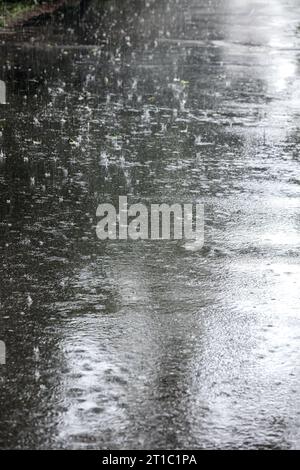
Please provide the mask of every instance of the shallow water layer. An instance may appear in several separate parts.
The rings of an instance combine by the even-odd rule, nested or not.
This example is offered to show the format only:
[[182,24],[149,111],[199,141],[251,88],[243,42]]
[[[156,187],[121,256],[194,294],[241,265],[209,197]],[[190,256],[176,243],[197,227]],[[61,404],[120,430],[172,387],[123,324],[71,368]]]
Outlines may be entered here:
[[[67,16],[64,21],[34,26],[0,41],[0,79],[6,83],[6,104],[0,104],[0,340],[6,344],[6,365],[0,365],[0,448],[176,449],[185,448],[291,449],[300,447],[299,324],[299,297],[300,95],[300,6],[298,0],[243,0],[120,1],[92,2],[83,19]],[[99,241],[96,236],[96,207],[101,202],[117,203],[119,195],[128,195],[129,202],[158,203],[205,203],[205,247],[198,250],[178,241]]]

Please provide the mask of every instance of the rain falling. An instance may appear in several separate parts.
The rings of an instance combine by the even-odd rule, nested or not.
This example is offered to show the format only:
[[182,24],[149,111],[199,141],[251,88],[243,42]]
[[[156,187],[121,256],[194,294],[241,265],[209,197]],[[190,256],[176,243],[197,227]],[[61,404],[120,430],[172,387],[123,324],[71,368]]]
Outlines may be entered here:
[[[300,449],[300,325],[299,321],[300,239],[300,0],[93,0],[70,3],[66,0],[58,8],[34,5],[10,19],[10,2],[0,1],[0,449],[113,449],[117,450],[178,449]],[[123,212],[131,223],[131,232],[141,233],[144,219],[139,210],[139,223],[131,217],[136,206],[150,208],[152,204],[204,206],[204,242],[171,236],[155,240],[147,236],[148,225],[143,237],[116,237],[117,231],[127,230]],[[126,196],[129,205],[119,211],[105,240],[97,236],[99,204],[119,209],[120,196]],[[181,213],[165,219],[175,226]]]

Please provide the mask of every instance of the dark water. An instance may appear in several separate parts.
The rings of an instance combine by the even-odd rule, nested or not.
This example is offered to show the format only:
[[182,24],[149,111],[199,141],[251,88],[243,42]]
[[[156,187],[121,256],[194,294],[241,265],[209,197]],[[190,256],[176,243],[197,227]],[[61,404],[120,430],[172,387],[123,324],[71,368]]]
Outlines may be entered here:
[[[34,26],[15,36],[1,37],[0,78],[7,83],[7,105],[0,105],[0,261],[0,339],[6,343],[6,365],[0,365],[0,448],[171,448],[250,448],[293,449],[300,447],[299,348],[300,339],[299,306],[300,87],[300,6],[298,0],[241,0],[123,1],[92,2],[82,23],[71,17],[60,25]],[[127,195],[132,202],[204,202],[206,220],[205,247],[197,251],[178,241],[99,242],[95,230],[97,205],[101,202],[116,202],[119,195]]]

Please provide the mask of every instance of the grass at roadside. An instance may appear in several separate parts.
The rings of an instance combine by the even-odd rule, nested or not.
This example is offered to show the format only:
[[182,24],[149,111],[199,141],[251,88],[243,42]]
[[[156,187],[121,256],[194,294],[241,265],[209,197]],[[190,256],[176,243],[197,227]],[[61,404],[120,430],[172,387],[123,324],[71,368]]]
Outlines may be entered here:
[[32,1],[23,1],[9,2],[0,0],[0,27],[6,27],[11,23],[15,21],[24,14],[36,8],[36,4]]

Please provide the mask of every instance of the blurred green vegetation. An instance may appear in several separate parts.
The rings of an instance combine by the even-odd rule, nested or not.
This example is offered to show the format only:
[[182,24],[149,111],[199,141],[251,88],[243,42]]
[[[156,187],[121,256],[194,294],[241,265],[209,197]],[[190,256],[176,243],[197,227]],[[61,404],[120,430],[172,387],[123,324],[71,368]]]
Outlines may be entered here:
[[8,25],[12,21],[13,21],[23,14],[32,10],[40,5],[45,4],[54,3],[50,0],[49,1],[37,0],[0,0],[0,27],[4,27]]

